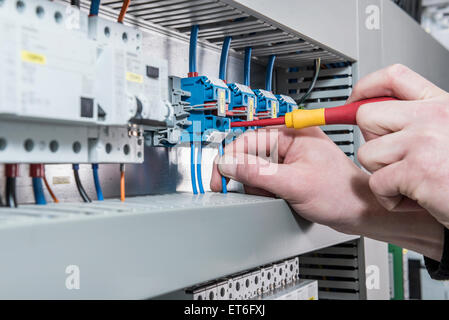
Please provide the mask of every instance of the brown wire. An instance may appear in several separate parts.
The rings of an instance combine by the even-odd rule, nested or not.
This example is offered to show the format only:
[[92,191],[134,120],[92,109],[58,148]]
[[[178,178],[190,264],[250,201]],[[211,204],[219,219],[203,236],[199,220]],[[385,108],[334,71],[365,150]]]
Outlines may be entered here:
[[118,20],[117,21],[122,24],[125,17],[127,11],[130,3],[130,0],[124,0],[123,3],[119,16]]
[[57,203],[59,203],[59,201],[57,197],[56,197],[49,184],[45,176],[44,175],[43,180],[45,185],[54,202]]

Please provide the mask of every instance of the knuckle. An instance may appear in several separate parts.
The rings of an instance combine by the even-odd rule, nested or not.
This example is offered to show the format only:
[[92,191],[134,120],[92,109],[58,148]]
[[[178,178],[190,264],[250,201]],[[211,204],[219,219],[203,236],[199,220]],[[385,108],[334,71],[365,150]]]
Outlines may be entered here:
[[378,194],[382,194],[381,183],[382,176],[378,174],[374,173],[370,176],[369,181],[369,186],[373,193]]
[[394,89],[399,85],[397,84],[404,81],[404,75],[410,71],[411,70],[407,67],[401,64],[394,64],[386,68],[385,72],[386,76],[386,88],[389,88],[390,92],[389,95],[392,95],[395,90]]
[[360,106],[357,112],[356,117],[357,124],[362,128],[364,128],[368,127],[370,123],[370,119],[372,119],[372,109],[369,104],[365,104],[365,105]]
[[393,64],[386,68],[386,74],[388,79],[394,80],[406,73],[408,73],[410,69],[404,65],[400,64]]
[[368,152],[367,144],[364,144],[364,145],[360,147],[357,153],[357,156],[360,163],[361,163],[366,169],[369,163],[369,159],[368,155],[369,151]]

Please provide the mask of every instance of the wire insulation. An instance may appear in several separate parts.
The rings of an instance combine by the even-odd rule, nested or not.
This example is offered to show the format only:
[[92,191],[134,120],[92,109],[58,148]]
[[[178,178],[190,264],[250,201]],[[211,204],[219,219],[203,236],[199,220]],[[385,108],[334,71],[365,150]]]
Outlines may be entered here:
[[87,194],[81,182],[81,180],[79,174],[79,164],[72,164],[74,175],[77,188],[80,195],[84,202],[88,203],[92,202],[88,195]]
[[266,91],[270,91],[271,93],[272,89],[273,73],[276,57],[275,55],[271,55],[267,66],[266,80],[265,87]]
[[91,4],[89,14],[89,16],[98,16],[99,12],[99,9],[101,0],[91,0]]
[[285,118],[283,117],[278,117],[278,118],[249,121],[241,121],[231,122],[231,127],[243,127],[262,126],[270,126],[281,125],[285,125]]
[[245,50],[245,54],[244,73],[244,85],[250,87],[251,71],[251,63],[252,49],[251,47],[247,47]]
[[202,181],[202,150],[201,141],[198,145],[197,158],[197,178],[199,190],[200,193],[203,194],[205,193]]
[[192,74],[197,72],[197,43],[199,30],[199,26],[197,25],[193,25],[191,29],[190,41],[189,54],[189,73]]
[[6,206],[12,208],[17,207],[16,194],[16,178],[14,177],[7,177],[6,180]]
[[126,196],[125,189],[125,164],[120,164],[120,198],[121,202],[125,202],[125,194]]
[[302,106],[306,100],[307,100],[314,89],[319,76],[321,63],[321,58],[317,58],[315,61],[314,70],[314,75],[309,87],[307,91],[297,102],[298,106]]
[[50,185],[45,176],[42,178],[45,185],[50,195],[55,203],[59,203],[59,200],[58,199],[51,188]]
[[195,145],[193,141],[191,144],[191,181],[193,194],[197,195],[198,193],[197,187],[196,184],[195,164]]
[[123,3],[119,16],[117,22],[122,23],[124,19],[130,3],[130,0],[124,0]]
[[6,199],[5,200],[5,205],[8,207],[12,208],[17,207],[16,194],[16,177],[19,176],[19,168],[18,164],[6,164],[5,167],[5,175],[6,179],[5,194]]
[[232,41],[232,37],[228,36],[224,39],[221,55],[220,61],[219,78],[224,81],[228,80],[227,79],[227,65],[230,47]]
[[[221,177],[222,189],[222,193],[225,194],[227,193],[227,181],[225,177],[223,176]],[[224,152],[223,143],[220,143],[219,146],[219,154],[221,158],[224,154]]]
[[35,203],[38,205],[45,205],[47,204],[44,193],[42,182],[42,178],[38,177],[32,177],[33,190],[35,199]]
[[103,201],[104,199],[101,186],[99,177],[98,172],[98,164],[92,164],[92,168],[93,174],[94,183],[97,195],[97,199],[100,201]]

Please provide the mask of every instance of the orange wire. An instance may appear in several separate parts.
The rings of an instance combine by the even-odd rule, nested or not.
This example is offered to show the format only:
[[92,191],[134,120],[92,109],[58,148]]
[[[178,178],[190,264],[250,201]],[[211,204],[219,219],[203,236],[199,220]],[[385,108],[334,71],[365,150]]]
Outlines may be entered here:
[[45,176],[44,175],[43,180],[45,185],[54,202],[57,203],[59,203],[59,201],[52,190]]
[[127,11],[130,3],[130,0],[124,0],[119,16],[118,20],[117,21],[122,24],[125,17]]
[[125,200],[125,172],[123,171],[121,172],[120,181],[120,190],[121,202],[124,202]]

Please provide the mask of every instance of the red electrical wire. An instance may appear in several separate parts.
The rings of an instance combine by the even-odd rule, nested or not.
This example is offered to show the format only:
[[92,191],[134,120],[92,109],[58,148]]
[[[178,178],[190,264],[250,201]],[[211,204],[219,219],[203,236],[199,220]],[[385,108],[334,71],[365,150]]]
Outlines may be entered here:
[[280,118],[266,119],[251,121],[241,121],[233,122],[231,123],[231,127],[243,127],[264,126],[270,126],[281,125],[285,125],[285,121],[284,117],[278,117]]
[[123,3],[119,16],[117,21],[122,24],[125,17],[127,11],[130,3],[130,0],[124,0]]

